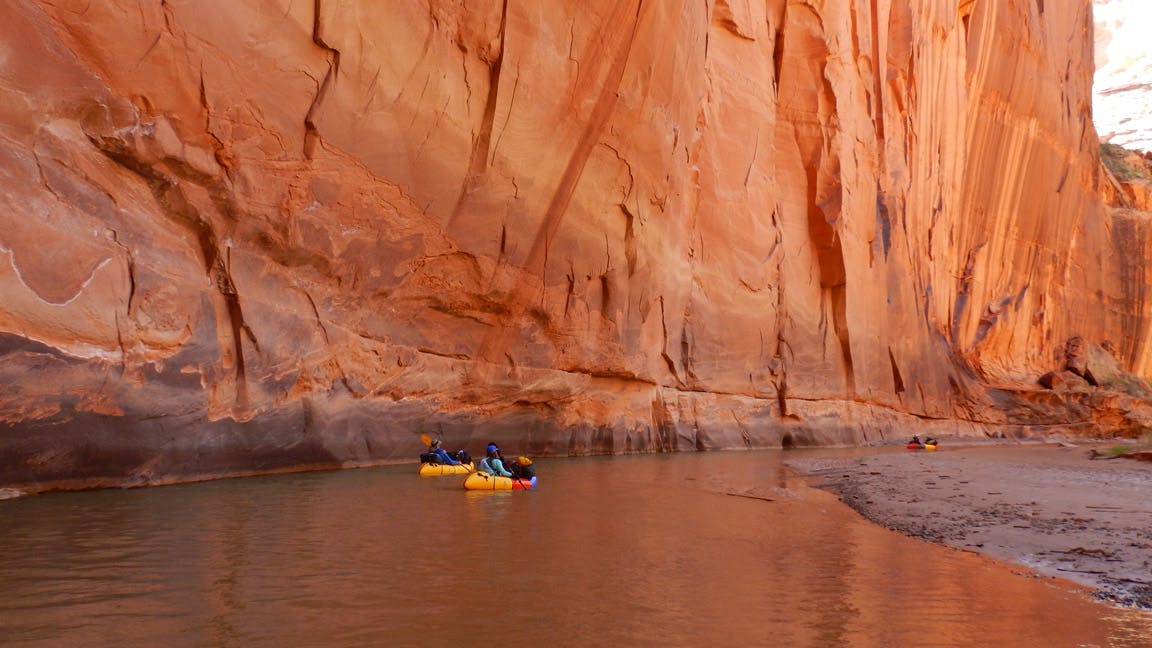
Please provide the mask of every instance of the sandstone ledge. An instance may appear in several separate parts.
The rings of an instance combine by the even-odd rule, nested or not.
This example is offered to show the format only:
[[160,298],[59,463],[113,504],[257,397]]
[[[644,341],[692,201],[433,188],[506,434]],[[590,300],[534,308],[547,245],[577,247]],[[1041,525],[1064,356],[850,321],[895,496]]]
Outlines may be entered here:
[[[563,456],[835,446],[883,446],[901,443],[913,433],[951,440],[1135,437],[1144,427],[1152,401],[1109,392],[1055,392],[1031,389],[989,391],[996,408],[974,407],[974,412],[992,411],[996,416],[979,420],[916,416],[889,406],[841,400],[768,399],[633,385],[626,389],[614,382],[600,387],[588,387],[568,403],[538,398],[547,405],[529,406],[530,394],[522,394],[520,405],[501,407],[492,404],[446,407],[440,398],[367,399],[339,393],[322,400],[306,400],[241,422],[228,417],[210,421],[199,415],[110,416],[66,409],[38,424],[0,425],[0,485],[28,493],[89,488],[146,486],[271,473],[348,468],[414,462],[422,447],[421,434],[443,437],[446,446],[477,451],[492,440],[516,453],[537,456]],[[588,410],[587,402],[628,403],[629,408]]]

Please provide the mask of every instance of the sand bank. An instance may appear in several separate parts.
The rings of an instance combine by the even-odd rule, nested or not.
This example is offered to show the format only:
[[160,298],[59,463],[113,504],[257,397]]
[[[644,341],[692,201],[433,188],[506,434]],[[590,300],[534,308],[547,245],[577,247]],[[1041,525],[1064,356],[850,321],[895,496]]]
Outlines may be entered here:
[[1123,459],[1090,459],[1093,450],[1103,450],[1105,446],[1045,444],[951,447],[946,444],[934,452],[904,450],[863,454],[852,458],[798,458],[787,461],[795,469],[814,478],[814,485],[837,493],[842,500],[870,520],[909,535],[1029,567],[1037,573],[1065,578],[1094,589],[1097,597],[1126,606],[1152,607],[1152,462]]

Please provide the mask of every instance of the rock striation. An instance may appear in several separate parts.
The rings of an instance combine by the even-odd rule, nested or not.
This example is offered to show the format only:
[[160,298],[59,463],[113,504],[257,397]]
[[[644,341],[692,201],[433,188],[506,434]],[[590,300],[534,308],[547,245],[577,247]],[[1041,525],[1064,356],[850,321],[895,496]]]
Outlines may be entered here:
[[423,433],[475,450],[491,439],[524,454],[581,454],[878,442],[910,434],[1127,433],[1142,427],[1143,399],[1109,390],[1045,390],[1035,377],[1062,368],[1066,340],[1109,346],[1122,372],[1149,374],[1147,217],[1107,209],[1097,135],[1091,123],[1093,44],[1091,3],[872,0],[655,2],[651,0],[370,2],[366,0],[162,0],[10,0],[0,16],[0,485],[28,490],[164,483],[219,476],[415,460]]

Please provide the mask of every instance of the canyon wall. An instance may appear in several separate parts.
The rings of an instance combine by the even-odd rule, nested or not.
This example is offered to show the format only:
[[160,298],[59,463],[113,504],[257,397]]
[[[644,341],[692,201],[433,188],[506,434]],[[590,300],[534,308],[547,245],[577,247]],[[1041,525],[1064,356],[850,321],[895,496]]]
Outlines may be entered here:
[[1090,120],[1093,36],[1090,0],[931,0],[485,1],[251,0],[13,0],[0,7],[0,375],[0,484],[27,490],[163,483],[216,476],[414,460],[424,433],[476,452],[490,439],[516,454],[573,454],[878,442],[911,434],[1121,433],[1140,426],[1143,400],[1105,389],[1044,391],[1036,377],[1063,367],[1070,337],[1111,349],[1124,371],[1149,374],[1145,220],[1102,207],[1099,146]]

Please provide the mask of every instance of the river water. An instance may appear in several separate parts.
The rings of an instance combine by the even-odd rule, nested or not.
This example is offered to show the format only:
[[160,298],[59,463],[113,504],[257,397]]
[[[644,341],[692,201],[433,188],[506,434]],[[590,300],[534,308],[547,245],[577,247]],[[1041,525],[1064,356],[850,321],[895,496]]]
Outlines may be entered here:
[[869,524],[833,497],[789,476],[781,461],[804,450],[538,460],[539,486],[534,492],[464,492],[461,477],[419,478],[414,465],[240,479],[148,489],[65,493],[0,502],[0,646],[244,646],[439,646],[462,642],[562,646],[703,646],[715,644],[765,646],[1152,646],[1152,615],[1108,607],[1058,581],[1036,578],[986,559],[913,540]]

